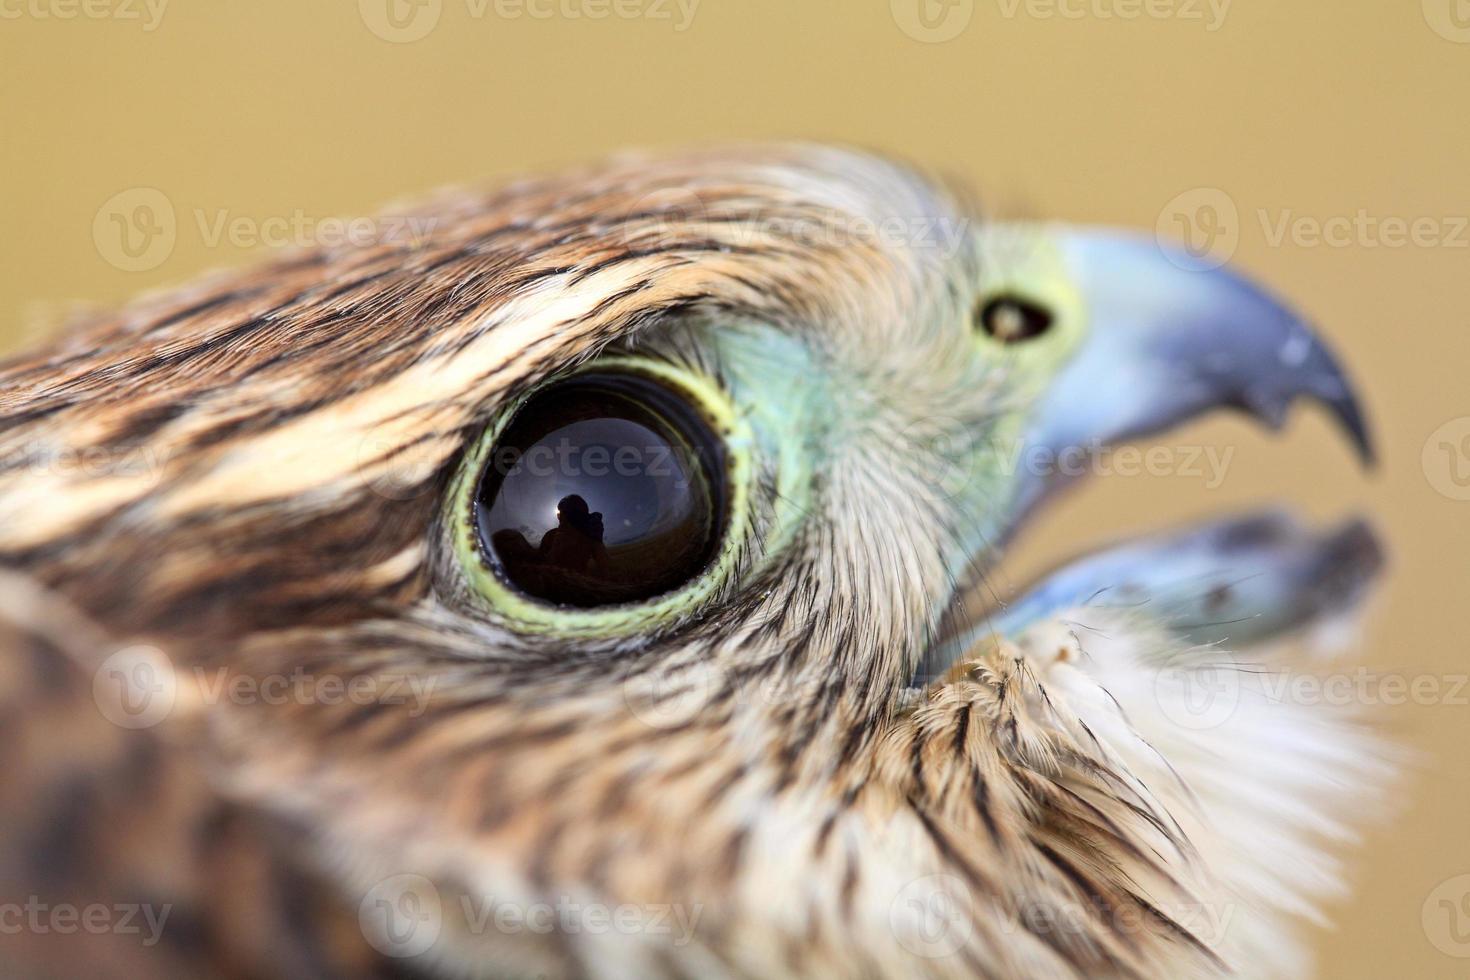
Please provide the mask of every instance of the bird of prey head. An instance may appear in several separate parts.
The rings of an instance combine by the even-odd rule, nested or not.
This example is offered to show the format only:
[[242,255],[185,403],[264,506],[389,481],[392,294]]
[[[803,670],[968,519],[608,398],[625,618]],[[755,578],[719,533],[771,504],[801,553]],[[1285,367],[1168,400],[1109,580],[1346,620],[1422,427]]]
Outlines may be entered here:
[[1304,965],[1298,923],[1341,886],[1330,850],[1387,774],[1372,733],[1341,708],[1278,695],[1274,671],[1317,669],[1281,642],[1356,603],[1379,564],[1375,539],[1361,522],[1317,532],[1278,512],[1237,516],[1096,552],[982,615],[997,550],[1110,444],[1142,439],[1218,406],[1278,425],[1299,395],[1326,406],[1366,458],[1367,430],[1343,370],[1302,320],[1245,279],[1127,233],[978,221],[955,194],[897,164],[844,150],[796,146],[633,157],[491,191],[447,193],[415,210],[417,234],[295,252],[135,302],[0,370],[0,731],[0,878],[29,904],[110,909],[110,928],[61,930],[47,912],[0,939],[19,976],[1031,977],[1292,975]]

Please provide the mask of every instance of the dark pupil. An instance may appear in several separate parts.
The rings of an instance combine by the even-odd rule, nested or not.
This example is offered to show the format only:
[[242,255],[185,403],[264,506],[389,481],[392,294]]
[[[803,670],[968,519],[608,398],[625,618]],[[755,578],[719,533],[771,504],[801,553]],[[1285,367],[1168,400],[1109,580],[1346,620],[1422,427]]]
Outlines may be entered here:
[[1020,298],[1005,296],[990,300],[981,307],[976,315],[979,325],[986,333],[1003,343],[1010,343],[1030,339],[1045,333],[1052,323],[1051,313],[1043,307]]
[[635,375],[605,372],[580,375],[535,394],[518,412],[499,439],[482,474],[475,502],[481,549],[504,579],[522,592],[555,604],[584,607],[645,600],[679,587],[708,567],[719,549],[725,523],[725,464],[722,443],[684,398],[654,380]]

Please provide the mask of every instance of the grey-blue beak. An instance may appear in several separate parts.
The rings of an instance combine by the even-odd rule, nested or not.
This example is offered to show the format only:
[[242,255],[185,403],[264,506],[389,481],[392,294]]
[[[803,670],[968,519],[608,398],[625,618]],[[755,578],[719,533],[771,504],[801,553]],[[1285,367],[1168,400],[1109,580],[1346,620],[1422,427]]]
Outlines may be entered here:
[[1283,511],[1271,510],[1223,519],[1199,526],[1158,534],[1102,550],[1073,562],[1037,583],[1018,601],[997,612],[987,626],[1005,635],[1014,635],[1038,621],[1067,609],[1136,607],[1192,645],[1227,643],[1235,647],[1265,642],[1351,609],[1366,592],[1384,563],[1382,548],[1368,524],[1357,518],[1331,529],[1316,532]]
[[1072,561],[1031,585],[1016,601],[992,609],[928,652],[916,676],[915,686],[930,684],[977,642],[992,634],[1014,638],[1036,623],[1065,614],[1085,630],[1090,610],[1129,609],[1178,637],[1187,646],[1217,645],[1234,651],[1286,637],[1354,608],[1369,592],[1384,564],[1383,550],[1371,527],[1362,519],[1351,519],[1331,529],[1315,530],[1281,510],[1268,510],[1222,519],[1113,545]]
[[[1036,405],[1025,441],[1029,459],[1055,459],[1163,431],[1217,407],[1235,408],[1279,429],[1293,401],[1303,398],[1323,404],[1342,426],[1365,465],[1373,461],[1372,443],[1356,393],[1332,352],[1296,313],[1258,287],[1227,269],[1208,268],[1181,251],[1168,251],[1151,238],[1125,233],[1082,229],[1060,235],[1060,248],[1086,305],[1089,325],[1085,339]],[[1076,467],[1034,467],[1022,477],[1015,510],[1018,518],[1066,482]]]
[[[1227,270],[1206,267],[1183,252],[1169,252],[1147,237],[1101,231],[1061,231],[1056,238],[1089,322],[1079,347],[1037,400],[1023,439],[1027,465],[1020,474],[1009,531],[1019,526],[1038,504],[1088,468],[1075,463],[1108,445],[1160,432],[1217,407],[1235,408],[1277,429],[1299,397],[1322,404],[1335,418],[1366,465],[1373,461],[1372,445],[1356,393],[1330,350],[1293,311],[1258,287]],[[1331,614],[1349,609],[1365,595],[1382,564],[1382,551],[1369,525],[1355,520],[1329,532],[1313,532],[1281,513],[1265,512],[1121,544],[1080,559],[1038,582],[1016,601],[969,622],[926,654],[914,681],[921,686],[936,679],[979,640],[991,634],[1014,636],[1045,617],[1101,606],[1132,606],[1189,645],[1223,643],[1239,647],[1291,634]]]

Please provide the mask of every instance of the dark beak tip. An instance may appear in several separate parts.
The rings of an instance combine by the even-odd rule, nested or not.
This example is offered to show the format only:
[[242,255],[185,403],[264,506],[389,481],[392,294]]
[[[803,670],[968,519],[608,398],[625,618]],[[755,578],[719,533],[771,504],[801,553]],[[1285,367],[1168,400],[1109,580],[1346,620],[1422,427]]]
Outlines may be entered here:
[[1360,464],[1365,471],[1374,472],[1378,467],[1378,457],[1373,438],[1360,403],[1352,393],[1350,391],[1339,399],[1329,402],[1328,405],[1340,427],[1346,434],[1352,444]]

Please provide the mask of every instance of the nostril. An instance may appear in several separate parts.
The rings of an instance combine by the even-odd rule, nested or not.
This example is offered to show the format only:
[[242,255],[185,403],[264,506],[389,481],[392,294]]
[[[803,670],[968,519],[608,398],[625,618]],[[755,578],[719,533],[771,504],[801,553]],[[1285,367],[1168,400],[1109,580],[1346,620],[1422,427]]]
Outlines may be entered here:
[[1002,343],[1009,344],[1031,339],[1046,333],[1054,322],[1050,310],[1026,299],[1014,296],[1000,296],[983,303],[977,310],[975,318],[977,328]]

